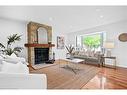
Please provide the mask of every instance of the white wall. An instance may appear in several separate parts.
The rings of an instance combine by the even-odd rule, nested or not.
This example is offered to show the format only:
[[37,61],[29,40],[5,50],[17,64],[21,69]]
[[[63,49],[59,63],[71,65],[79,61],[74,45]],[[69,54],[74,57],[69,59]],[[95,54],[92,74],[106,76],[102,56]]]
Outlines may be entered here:
[[118,39],[119,34],[123,33],[127,33],[127,21],[122,21],[118,22],[106,25],[100,26],[85,30],[83,30],[71,33],[68,34],[67,41],[68,44],[75,44],[75,36],[78,35],[79,35],[83,34],[88,33],[98,32],[105,31],[107,36],[106,35],[106,40],[109,41],[113,41],[115,43],[115,47],[112,51],[112,55],[116,56],[117,58],[117,65],[123,67],[127,67],[127,56],[126,58],[127,50],[127,42],[120,42]]
[[26,25],[28,23],[14,20],[12,20],[0,18],[0,42],[4,44],[6,44],[7,38],[9,36],[15,34],[22,35],[21,39],[22,40],[16,43],[15,42],[15,46],[19,46],[24,47],[24,48],[22,52],[21,51],[20,56],[27,58],[27,52],[25,47],[24,46],[24,43],[28,42],[27,41],[27,35],[26,37],[27,32]]
[[[23,50],[19,55],[26,58],[27,60],[27,48],[25,47],[24,46],[25,43],[27,43],[27,24],[28,22],[19,21],[7,19],[0,18],[0,42],[4,44],[5,44],[7,40],[7,36],[9,36],[13,34],[17,34],[16,33],[23,36],[22,37],[21,39],[23,39],[19,42],[15,43],[16,46],[20,46],[25,48]],[[55,44],[55,47],[53,47],[53,51],[55,52],[56,59],[63,58],[65,58],[66,54],[65,51],[66,53],[65,49],[57,49],[57,36],[62,36],[67,37],[64,35],[58,32],[53,26],[52,38],[53,42],[51,43]],[[66,37],[65,39],[66,42]]]

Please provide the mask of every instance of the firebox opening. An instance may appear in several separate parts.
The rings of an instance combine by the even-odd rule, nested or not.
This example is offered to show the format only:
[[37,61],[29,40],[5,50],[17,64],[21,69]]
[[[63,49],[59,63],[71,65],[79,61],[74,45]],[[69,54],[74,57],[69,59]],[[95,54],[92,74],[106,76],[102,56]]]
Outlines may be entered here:
[[49,60],[49,48],[34,48],[35,54],[35,65],[38,64],[43,64]]

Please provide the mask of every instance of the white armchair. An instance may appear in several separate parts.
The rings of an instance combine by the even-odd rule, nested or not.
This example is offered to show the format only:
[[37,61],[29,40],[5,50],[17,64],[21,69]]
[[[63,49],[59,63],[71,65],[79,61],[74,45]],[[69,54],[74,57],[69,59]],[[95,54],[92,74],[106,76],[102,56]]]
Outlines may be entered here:
[[0,73],[0,89],[46,89],[47,87],[47,79],[45,74],[10,74]]
[[[45,74],[29,74],[29,68],[27,67],[27,63],[25,63],[21,61],[18,59],[19,61],[13,59],[13,60],[4,59],[0,58],[0,89],[46,89],[47,87],[47,78]],[[16,62],[13,63],[9,63],[13,61],[14,61]]]

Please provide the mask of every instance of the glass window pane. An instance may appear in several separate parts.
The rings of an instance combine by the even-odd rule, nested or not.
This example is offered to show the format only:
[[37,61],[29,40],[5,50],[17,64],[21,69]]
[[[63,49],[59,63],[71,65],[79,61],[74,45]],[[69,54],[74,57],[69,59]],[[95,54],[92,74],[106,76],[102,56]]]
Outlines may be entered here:
[[76,47],[77,47],[81,49],[81,48],[94,50],[97,51],[101,51],[104,39],[103,35],[104,37],[104,33],[102,31],[101,33],[97,33],[91,34],[81,35],[76,37]]

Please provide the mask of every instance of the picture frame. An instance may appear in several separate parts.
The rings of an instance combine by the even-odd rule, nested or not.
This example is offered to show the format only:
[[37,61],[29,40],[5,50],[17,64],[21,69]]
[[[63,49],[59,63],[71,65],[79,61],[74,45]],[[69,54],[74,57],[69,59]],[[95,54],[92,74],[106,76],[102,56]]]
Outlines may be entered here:
[[63,36],[57,36],[57,49],[64,49],[65,47],[65,40]]

